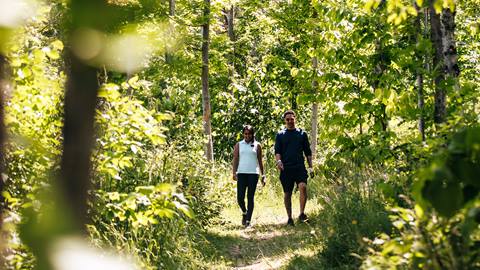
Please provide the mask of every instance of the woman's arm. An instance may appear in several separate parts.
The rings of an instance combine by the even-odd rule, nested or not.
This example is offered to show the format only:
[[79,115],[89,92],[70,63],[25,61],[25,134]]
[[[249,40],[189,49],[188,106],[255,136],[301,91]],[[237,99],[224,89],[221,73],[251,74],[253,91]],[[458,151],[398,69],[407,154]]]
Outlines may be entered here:
[[236,173],[238,168],[239,162],[239,146],[237,142],[235,146],[234,145],[232,168],[233,180],[237,180],[237,175]]
[[258,144],[257,149],[257,157],[260,170],[261,176],[261,180],[263,185],[265,185],[265,178],[266,178],[263,165],[262,150],[261,146],[262,145]]

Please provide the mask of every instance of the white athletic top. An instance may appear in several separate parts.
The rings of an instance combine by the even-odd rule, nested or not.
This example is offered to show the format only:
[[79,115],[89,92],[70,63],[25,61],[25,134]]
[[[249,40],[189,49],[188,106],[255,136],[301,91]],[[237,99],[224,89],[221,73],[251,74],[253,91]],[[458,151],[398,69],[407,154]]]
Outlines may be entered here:
[[260,174],[260,172],[257,155],[257,149],[259,144],[256,140],[252,143],[248,143],[243,140],[239,142],[239,163],[238,168],[236,173],[255,174]]

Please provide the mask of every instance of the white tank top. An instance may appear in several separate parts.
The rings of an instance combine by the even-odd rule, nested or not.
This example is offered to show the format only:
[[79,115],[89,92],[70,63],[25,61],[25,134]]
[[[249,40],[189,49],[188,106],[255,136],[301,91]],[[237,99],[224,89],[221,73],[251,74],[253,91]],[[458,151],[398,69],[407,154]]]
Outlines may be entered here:
[[252,143],[248,143],[243,140],[239,142],[239,163],[237,171],[237,174],[241,173],[250,174],[260,174],[260,172],[257,155],[257,149],[259,144],[256,140]]

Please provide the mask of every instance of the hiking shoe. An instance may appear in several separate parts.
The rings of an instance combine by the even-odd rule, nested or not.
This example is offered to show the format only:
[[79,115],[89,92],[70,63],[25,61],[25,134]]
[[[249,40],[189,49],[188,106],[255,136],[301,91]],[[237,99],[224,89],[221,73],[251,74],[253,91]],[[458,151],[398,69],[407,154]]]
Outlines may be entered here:
[[294,226],[294,222],[292,218],[289,218],[287,222],[287,225]]
[[242,225],[245,226],[246,226],[247,221],[247,217],[246,213],[244,214],[242,214]]
[[308,222],[308,217],[303,213],[301,214],[300,214],[298,218],[300,222]]

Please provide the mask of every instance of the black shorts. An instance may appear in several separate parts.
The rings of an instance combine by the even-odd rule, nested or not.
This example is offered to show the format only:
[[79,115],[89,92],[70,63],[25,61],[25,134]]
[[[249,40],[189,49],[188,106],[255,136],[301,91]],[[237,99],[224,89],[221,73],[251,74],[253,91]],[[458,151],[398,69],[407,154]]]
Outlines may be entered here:
[[303,167],[299,167],[301,168],[285,168],[281,171],[280,175],[280,179],[283,189],[284,193],[290,193],[294,190],[293,189],[295,182],[297,185],[302,182],[306,184],[307,184],[307,180],[308,176],[306,169]]

